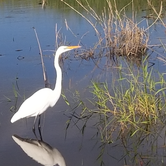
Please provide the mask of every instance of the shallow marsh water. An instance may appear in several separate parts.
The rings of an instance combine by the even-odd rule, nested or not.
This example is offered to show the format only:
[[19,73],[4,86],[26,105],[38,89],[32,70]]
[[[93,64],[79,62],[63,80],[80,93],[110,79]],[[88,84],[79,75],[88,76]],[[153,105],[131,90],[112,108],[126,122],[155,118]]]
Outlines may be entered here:
[[[55,30],[56,24],[66,38],[70,45],[77,45],[80,40],[84,47],[87,48],[96,40],[92,27],[83,19],[68,8],[63,6],[51,7],[57,5],[50,1],[54,4],[48,4],[44,10],[38,2],[24,0],[22,1],[4,1],[0,2],[0,46],[0,74],[1,78],[0,89],[0,144],[0,165],[18,165],[33,166],[40,165],[26,155],[20,147],[16,144],[12,138],[13,133],[24,138],[35,139],[34,135],[32,131],[33,118],[21,120],[13,124],[9,123],[13,113],[10,108],[15,105],[15,101],[14,88],[18,93],[17,109],[24,99],[28,97],[35,91],[45,86],[44,85],[39,51],[33,28],[34,26],[37,31],[43,52],[45,64],[50,84],[54,87],[56,73],[55,72],[53,64],[53,52],[55,49]],[[65,138],[66,130],[66,122],[68,118],[70,108],[61,97],[54,108],[50,108],[42,117],[42,131],[43,141],[56,148],[61,152],[65,159],[67,166],[90,165],[95,166],[100,164],[96,160],[100,152],[99,146],[94,146],[97,140],[95,139],[91,139],[95,133],[95,129],[90,123],[83,137],[79,130],[74,125],[67,130],[67,135]],[[74,52],[70,52],[70,60],[64,61],[63,70],[63,89],[67,95],[69,87],[71,92],[78,89],[82,92],[87,87],[91,77],[95,75],[101,74],[101,71],[96,71],[96,73],[90,74],[94,67],[92,61],[85,61],[81,62],[74,59]],[[120,147],[115,148],[109,150],[113,157],[106,155],[104,157],[105,165],[125,165],[122,159],[123,151]],[[68,30],[66,30],[65,19],[67,20],[69,26],[76,35],[76,37]],[[88,35],[81,40],[82,36],[88,32]],[[159,65],[158,66],[162,72],[165,69]],[[162,35],[163,29],[158,33]],[[102,65],[104,65],[104,59]]]

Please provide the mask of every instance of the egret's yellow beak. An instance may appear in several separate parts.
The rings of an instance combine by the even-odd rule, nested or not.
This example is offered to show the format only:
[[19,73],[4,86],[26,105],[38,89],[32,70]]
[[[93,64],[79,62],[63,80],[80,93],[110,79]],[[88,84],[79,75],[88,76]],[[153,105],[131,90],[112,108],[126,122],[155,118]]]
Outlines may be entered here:
[[69,46],[66,48],[70,49],[74,49],[82,47],[80,46]]

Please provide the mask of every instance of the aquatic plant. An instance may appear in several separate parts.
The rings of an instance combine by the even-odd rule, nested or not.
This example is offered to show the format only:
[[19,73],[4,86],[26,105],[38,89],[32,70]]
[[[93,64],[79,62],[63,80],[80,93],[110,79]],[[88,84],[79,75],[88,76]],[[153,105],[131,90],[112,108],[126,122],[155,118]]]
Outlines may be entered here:
[[83,135],[84,135],[89,124],[95,128],[95,134],[92,139],[97,138],[101,149],[98,159],[102,164],[105,161],[102,158],[105,151],[105,147],[120,142],[124,147],[126,155],[127,157],[130,153],[130,159],[134,161],[139,158],[143,160],[141,156],[147,153],[146,152],[139,154],[140,148],[145,144],[151,148],[159,149],[156,147],[154,147],[164,128],[166,121],[166,96],[165,92],[166,88],[165,73],[160,73],[154,69],[154,66],[150,66],[150,63],[147,62],[147,57],[143,59],[142,64],[139,69],[127,62],[116,69],[118,74],[119,75],[114,76],[113,74],[111,79],[106,81],[92,81],[91,85],[87,89],[91,94],[85,99],[81,98],[81,94],[77,91],[73,94],[73,98],[75,102],[73,105],[63,93],[63,96],[66,102],[71,108],[69,119],[66,126],[66,131],[73,124],[78,128]]
[[6,96],[4,96],[7,100],[9,102],[13,102],[13,104],[10,108],[10,111],[15,112],[17,108],[17,105],[18,97],[22,96],[19,94],[18,78],[16,75],[15,79],[15,83],[12,83],[13,94],[14,96],[14,100],[13,100],[10,98]]
[[[146,135],[150,134],[157,131],[157,128],[165,123],[165,108],[166,104],[165,102],[166,98],[165,93],[166,88],[165,73],[161,74],[154,71],[153,67],[148,68],[148,63],[144,61],[143,65],[140,71],[136,71],[133,66],[127,65],[127,68],[119,67],[119,73],[118,78],[112,79],[112,83],[106,82],[98,82],[92,81],[92,85],[89,87],[89,91],[92,93],[93,97],[88,99],[85,103],[89,102],[89,104],[85,104],[81,99],[78,107],[81,107],[82,112],[80,114],[79,118],[81,119],[95,115],[100,117],[98,123],[96,122],[100,127],[96,128],[100,129],[101,141],[110,143],[117,139],[117,137],[113,136],[115,131],[119,131],[118,135],[129,134],[131,137],[138,133],[142,132]],[[90,109],[86,106],[91,104]]]

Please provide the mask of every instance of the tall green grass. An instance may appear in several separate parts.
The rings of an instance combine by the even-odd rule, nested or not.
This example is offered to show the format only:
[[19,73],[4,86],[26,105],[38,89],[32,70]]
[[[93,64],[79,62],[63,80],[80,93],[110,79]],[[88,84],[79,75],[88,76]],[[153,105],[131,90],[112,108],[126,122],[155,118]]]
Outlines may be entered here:
[[[136,159],[136,158],[143,144],[149,145],[149,148],[155,148],[157,152],[158,147],[156,147],[156,141],[160,136],[166,122],[166,93],[165,95],[166,88],[165,73],[162,74],[155,70],[153,66],[151,68],[145,57],[142,62],[140,68],[135,67],[126,61],[126,64],[118,68],[116,77],[113,76],[111,80],[102,82],[93,81],[87,90],[91,93],[90,97],[83,100],[77,92],[77,101],[78,105],[71,109],[72,115],[69,120],[67,126],[67,130],[72,123],[73,126],[72,120],[78,128],[78,123],[81,122],[83,128],[79,128],[83,135],[87,129],[88,123],[96,129],[96,133],[92,138],[96,137],[99,141],[101,145],[101,152],[97,158],[103,163],[102,156],[105,152],[104,147],[116,142],[120,141],[124,146],[126,151],[126,155],[131,153],[133,154],[129,157],[133,156],[132,160]],[[135,149],[134,152],[128,149]],[[64,99],[68,102],[67,98]],[[70,105],[70,102],[67,103]]]
[[102,141],[111,142],[117,139],[117,137],[112,137],[115,133],[119,132],[118,135],[129,134],[131,137],[137,134],[144,133],[142,134],[149,135],[158,130],[158,128],[164,125],[166,117],[165,115],[166,107],[166,97],[165,93],[166,87],[165,74],[161,74],[152,68],[154,67],[148,68],[148,64],[145,60],[142,65],[140,70],[136,70],[133,66],[127,65],[127,68],[123,69],[123,67],[119,68],[119,74],[118,78],[112,80],[112,82],[92,82],[92,85],[90,87],[90,91],[93,95],[93,99],[88,99],[93,106],[91,109],[86,108],[86,112],[82,113],[81,115],[89,113],[94,115],[100,116],[98,124],[103,127],[100,132]]

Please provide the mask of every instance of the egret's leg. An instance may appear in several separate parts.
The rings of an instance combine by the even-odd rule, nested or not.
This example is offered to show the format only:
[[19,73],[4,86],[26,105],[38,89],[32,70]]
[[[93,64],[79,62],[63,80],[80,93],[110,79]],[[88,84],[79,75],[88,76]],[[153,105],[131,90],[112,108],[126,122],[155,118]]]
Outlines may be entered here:
[[39,118],[38,123],[38,129],[41,129],[40,121],[41,117],[41,115],[38,115]]
[[38,128],[41,141],[42,140],[41,127],[41,123],[40,125],[41,119],[41,115],[39,115],[38,126]]
[[36,138],[37,139],[38,139],[35,131],[35,127],[37,116],[36,116],[34,120],[34,122],[32,130]]

